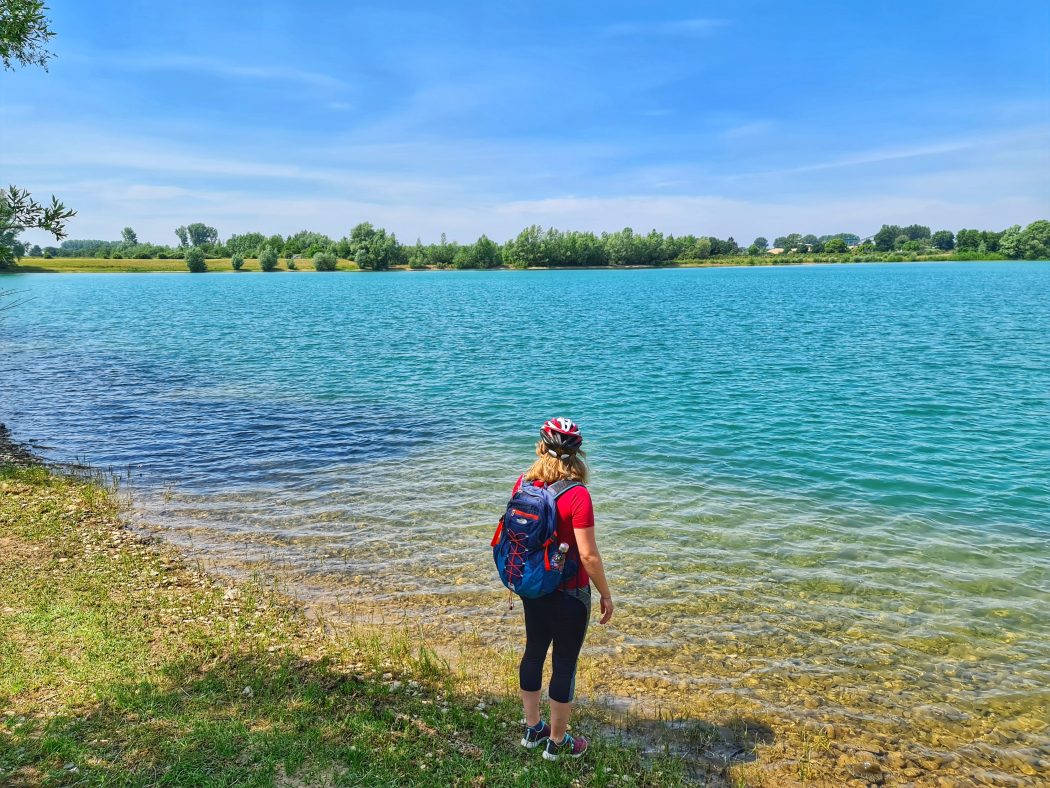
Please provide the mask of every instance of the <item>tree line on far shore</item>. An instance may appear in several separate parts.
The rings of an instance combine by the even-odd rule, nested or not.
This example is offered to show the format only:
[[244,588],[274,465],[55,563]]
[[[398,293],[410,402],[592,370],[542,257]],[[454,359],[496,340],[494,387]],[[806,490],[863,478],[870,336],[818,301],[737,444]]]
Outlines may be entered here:
[[185,259],[190,270],[206,270],[207,259],[230,258],[236,270],[248,259],[258,259],[263,270],[275,270],[281,257],[292,270],[306,257],[320,270],[334,270],[339,259],[351,260],[363,270],[384,270],[393,267],[479,269],[500,267],[619,266],[686,264],[729,258],[747,258],[748,263],[777,255],[787,259],[894,260],[950,256],[957,259],[1050,259],[1050,221],[1040,219],[1024,228],[1018,225],[999,231],[969,229],[932,231],[926,225],[884,225],[868,239],[849,232],[820,236],[796,233],[775,238],[772,245],[762,236],[744,248],[731,237],[723,240],[713,236],[667,235],[654,230],[642,235],[629,228],[609,233],[567,231],[531,225],[502,245],[483,235],[472,243],[449,242],[443,233],[439,243],[403,245],[394,234],[365,222],[354,227],[349,234],[338,240],[307,229],[289,236],[256,232],[236,234],[222,241],[216,228],[200,222],[175,228],[178,244],[171,246],[139,242],[136,232],[128,226],[119,241],[65,240],[58,246],[23,248],[19,252],[30,257],[84,257],[114,259]]

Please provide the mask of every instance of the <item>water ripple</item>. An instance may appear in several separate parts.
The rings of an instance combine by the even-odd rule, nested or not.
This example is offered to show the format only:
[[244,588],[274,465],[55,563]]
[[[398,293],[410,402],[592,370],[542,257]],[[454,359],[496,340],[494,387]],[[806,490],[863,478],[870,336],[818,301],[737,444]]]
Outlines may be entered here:
[[479,624],[501,632],[487,540],[511,480],[527,464],[535,425],[553,413],[567,413],[583,423],[592,460],[600,537],[622,608],[613,629],[594,635],[593,650],[625,680],[654,693],[669,683],[720,705],[806,715],[801,698],[817,699],[823,718],[892,731],[910,727],[925,748],[957,748],[984,766],[1007,752],[1044,751],[1050,744],[1044,717],[1050,657],[1050,263],[770,268],[766,269],[345,276],[19,276],[6,281],[33,299],[8,314],[0,345],[0,418],[55,457],[131,469],[143,515],[183,543],[290,576],[307,593],[422,607],[452,632]]

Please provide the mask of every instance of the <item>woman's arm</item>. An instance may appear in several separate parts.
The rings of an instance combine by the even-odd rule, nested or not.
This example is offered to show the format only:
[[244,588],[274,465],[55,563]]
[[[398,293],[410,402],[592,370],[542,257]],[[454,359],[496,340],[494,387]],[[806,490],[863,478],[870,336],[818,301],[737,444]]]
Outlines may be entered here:
[[605,624],[612,618],[614,606],[606,576],[602,559],[596,543],[594,527],[575,529],[575,535],[581,561],[588,574],[600,593],[600,608],[602,615],[599,623]]

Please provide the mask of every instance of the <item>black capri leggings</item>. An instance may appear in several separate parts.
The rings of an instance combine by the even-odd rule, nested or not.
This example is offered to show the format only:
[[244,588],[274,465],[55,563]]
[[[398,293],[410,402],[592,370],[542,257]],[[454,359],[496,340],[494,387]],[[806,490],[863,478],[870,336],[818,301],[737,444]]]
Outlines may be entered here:
[[553,642],[552,673],[549,689],[549,698],[557,702],[567,703],[573,701],[577,661],[587,629],[590,610],[590,588],[571,591],[557,590],[543,597],[523,600],[527,641],[519,669],[520,688],[525,691],[541,690],[543,669],[548,650]]

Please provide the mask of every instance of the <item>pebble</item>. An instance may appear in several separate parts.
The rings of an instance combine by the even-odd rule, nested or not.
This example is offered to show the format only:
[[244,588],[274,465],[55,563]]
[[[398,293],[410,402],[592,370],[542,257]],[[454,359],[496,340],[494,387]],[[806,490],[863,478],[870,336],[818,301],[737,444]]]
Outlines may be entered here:
[[922,767],[928,771],[937,771],[945,764],[946,760],[944,757],[938,754],[934,754],[934,755],[924,758],[919,762]]

